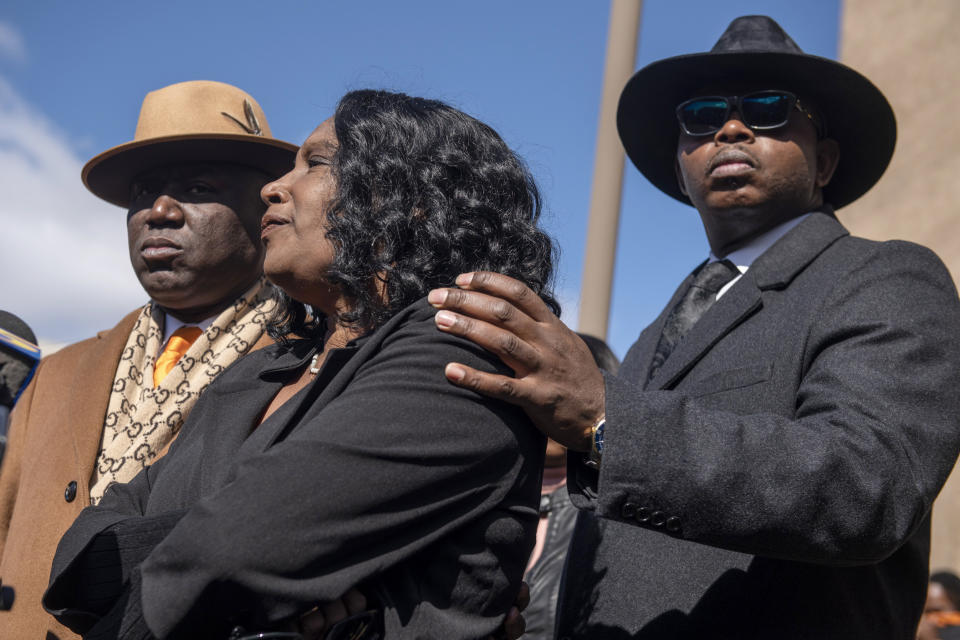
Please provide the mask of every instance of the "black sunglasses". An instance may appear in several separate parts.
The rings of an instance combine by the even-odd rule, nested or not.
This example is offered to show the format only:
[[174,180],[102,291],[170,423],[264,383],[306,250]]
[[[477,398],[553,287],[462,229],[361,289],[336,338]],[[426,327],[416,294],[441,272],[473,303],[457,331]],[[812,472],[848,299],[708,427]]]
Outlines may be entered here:
[[691,136],[703,136],[713,134],[720,130],[729,119],[732,112],[736,111],[745,125],[756,131],[772,130],[785,126],[788,122],[791,112],[795,108],[810,119],[817,131],[818,138],[824,138],[821,121],[808,109],[803,107],[796,96],[788,91],[774,90],[763,90],[739,96],[708,96],[696,97],[681,103],[676,109],[677,118],[684,133]]

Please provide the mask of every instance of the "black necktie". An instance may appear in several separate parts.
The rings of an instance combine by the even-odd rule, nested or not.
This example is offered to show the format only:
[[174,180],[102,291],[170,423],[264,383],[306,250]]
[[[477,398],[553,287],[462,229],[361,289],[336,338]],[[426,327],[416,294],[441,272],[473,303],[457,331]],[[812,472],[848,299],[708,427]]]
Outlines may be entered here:
[[691,285],[666,319],[655,353],[647,380],[651,380],[686,334],[716,301],[716,294],[728,283],[741,274],[736,267],[726,259],[707,264],[695,275]]

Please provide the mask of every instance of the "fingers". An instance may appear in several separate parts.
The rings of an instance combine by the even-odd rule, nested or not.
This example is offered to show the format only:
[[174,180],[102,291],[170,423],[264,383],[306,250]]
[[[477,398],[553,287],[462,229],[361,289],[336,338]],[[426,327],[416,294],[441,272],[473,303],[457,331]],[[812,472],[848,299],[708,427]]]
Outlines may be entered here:
[[442,330],[467,339],[497,356],[520,377],[540,367],[541,355],[538,350],[542,345],[544,331],[561,323],[531,289],[517,280],[491,272],[477,272],[461,275],[456,281],[478,289],[474,290],[452,288],[436,289],[429,293],[428,300],[438,311],[435,317],[436,325]]
[[330,602],[322,603],[316,608],[305,614],[300,619],[300,633],[308,640],[321,640],[330,627],[348,617],[348,609],[342,599]]
[[502,329],[487,322],[455,313],[448,310],[437,311],[434,320],[440,330],[465,338],[497,356],[518,375],[523,375],[539,366],[540,354],[526,341],[510,330]]
[[337,600],[321,604],[313,610],[303,615],[300,620],[300,631],[306,640],[321,640],[329,629],[334,625],[351,616],[365,611],[367,607],[367,601],[364,595],[353,587]]
[[515,640],[521,637],[525,632],[525,619],[522,615],[522,611],[526,609],[530,601],[530,595],[528,583],[522,582],[513,606],[508,613],[503,624],[503,636],[509,640]]
[[501,359],[516,375],[511,377],[478,371],[459,363],[448,363],[444,375],[454,384],[521,407],[541,431],[573,451],[588,451],[591,445],[592,428],[604,411],[604,378],[585,342],[558,319],[531,289],[511,278],[490,272],[473,272],[459,275],[456,282],[461,288],[435,289],[428,294],[428,301],[436,308],[435,323],[440,330],[467,339]]
[[459,288],[442,288],[432,290],[428,295],[428,300],[435,308],[450,310],[459,314],[472,317],[522,334],[531,330],[537,321],[509,300],[487,293]]
[[518,380],[514,378],[497,374],[492,374],[480,371],[459,363],[449,363],[445,368],[444,372],[447,379],[457,385],[484,395],[518,405],[522,404],[517,387]]
[[320,610],[322,611],[328,626],[332,626],[348,617],[347,606],[346,608],[343,598],[320,604]]
[[503,623],[503,636],[508,640],[516,640],[524,634],[525,630],[525,620],[520,611],[517,607],[512,607]]
[[364,611],[367,609],[367,601],[364,595],[356,589],[349,589],[341,599],[345,606],[349,616],[355,615]]
[[520,612],[524,611],[530,603],[530,592],[528,583],[522,580],[521,586],[514,604]]
[[518,309],[535,320],[541,322],[547,321],[554,316],[551,310],[543,302],[538,295],[520,281],[498,273],[482,271],[459,274],[455,282],[458,286],[464,289],[483,292],[495,297],[504,299]]
[[304,615],[300,620],[300,633],[304,636],[305,640],[321,640],[326,631],[328,626],[323,612],[319,608],[311,611]]

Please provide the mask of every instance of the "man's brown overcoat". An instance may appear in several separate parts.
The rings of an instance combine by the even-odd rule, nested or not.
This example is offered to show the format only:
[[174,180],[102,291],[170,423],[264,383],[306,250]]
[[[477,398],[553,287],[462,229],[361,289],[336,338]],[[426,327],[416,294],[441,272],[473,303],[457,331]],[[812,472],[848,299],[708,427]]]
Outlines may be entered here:
[[[0,468],[0,579],[9,610],[0,611],[0,638],[15,640],[64,640],[78,638],[42,609],[40,602],[48,583],[52,561],[60,538],[83,508],[89,505],[89,483],[97,457],[110,393],[121,354],[139,313],[138,309],[126,316],[112,329],[70,346],[43,359],[33,379],[11,415],[8,448]],[[266,335],[252,349],[272,343]]]
[[83,508],[89,505],[89,482],[98,453],[107,405],[119,359],[140,309],[125,316],[117,326],[94,337],[69,346],[43,360],[12,414],[9,435],[9,446],[0,469],[0,578],[9,610],[0,611],[0,627],[3,637],[18,640],[56,638],[76,638],[74,634],[61,625],[41,608],[40,599],[48,583],[50,567],[59,539]]

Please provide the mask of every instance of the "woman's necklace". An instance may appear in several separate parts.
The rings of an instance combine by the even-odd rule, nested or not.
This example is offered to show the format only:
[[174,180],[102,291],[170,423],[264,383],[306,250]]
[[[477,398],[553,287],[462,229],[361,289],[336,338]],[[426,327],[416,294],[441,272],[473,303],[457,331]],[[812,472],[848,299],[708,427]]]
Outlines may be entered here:
[[332,328],[327,331],[324,337],[324,341],[321,348],[321,351],[313,356],[308,370],[311,375],[317,375],[321,369],[318,363],[327,351],[346,346],[348,342],[359,334],[355,332],[349,332],[339,333]]
[[312,375],[316,375],[319,373],[320,369],[318,362],[327,349],[331,347],[335,333],[334,329],[335,325],[333,327],[329,327],[324,336],[323,342],[320,346],[320,351],[313,355],[308,371]]

